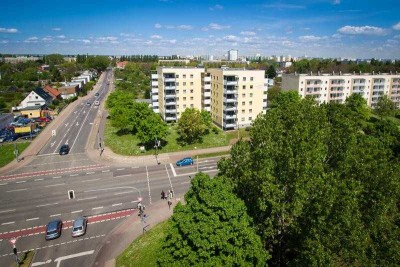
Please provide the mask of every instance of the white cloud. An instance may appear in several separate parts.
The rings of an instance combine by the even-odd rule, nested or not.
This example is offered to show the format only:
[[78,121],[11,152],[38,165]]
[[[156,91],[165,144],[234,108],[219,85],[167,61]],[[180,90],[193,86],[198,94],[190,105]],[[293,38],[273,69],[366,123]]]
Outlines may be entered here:
[[120,33],[120,36],[127,37],[134,37],[135,35],[134,34],[126,33]]
[[209,8],[209,10],[213,11],[216,10],[221,10],[225,8],[221,5],[217,4],[214,6]]
[[299,39],[301,41],[306,41],[304,42],[312,41],[310,42],[314,41],[318,41],[327,39],[327,36],[320,37],[318,36],[311,35],[307,35],[305,36],[300,36]]
[[362,27],[354,26],[345,26],[341,28],[337,31],[343,34],[358,35],[385,35],[387,34],[387,30],[384,29],[379,27],[371,26],[360,26]]
[[13,28],[0,28],[0,33],[17,33],[18,31],[17,29]]
[[216,30],[221,30],[228,29],[232,26],[228,25],[222,25],[215,23],[211,23],[207,26],[209,27],[203,27],[202,30],[204,31],[208,31],[209,29]]
[[118,40],[118,38],[116,37],[111,36],[108,36],[104,37],[98,37],[96,40],[96,41],[101,42],[110,42]]
[[341,0],[333,0],[333,4],[335,5],[339,5],[341,2]]
[[400,30],[400,22],[398,23],[394,25],[393,24],[393,29],[396,30]]
[[30,37],[23,42],[30,43],[37,43],[39,38],[35,36],[34,37]]
[[85,43],[83,44],[87,44],[91,43],[91,41],[87,39],[78,39],[78,41]]
[[64,35],[60,35],[55,37],[62,39],[66,38],[66,36]]
[[65,44],[70,42],[67,40],[60,40],[59,43]]
[[171,39],[173,40],[168,40],[169,43],[174,44],[176,43],[176,39]]
[[396,36],[393,37],[395,38],[400,39],[400,35],[396,35]]
[[5,44],[9,43],[9,40],[2,40],[1,39],[0,44]]
[[224,36],[223,39],[229,42],[237,42],[238,40],[238,38],[234,35],[226,35],[228,36]]
[[181,25],[177,26],[178,29],[183,30],[192,30],[193,28],[193,26],[189,25]]
[[165,28],[168,29],[175,29],[175,26],[171,25],[165,25]]
[[52,28],[53,31],[61,31],[61,28]]
[[47,36],[43,38],[42,37],[42,41],[46,42],[50,42],[54,40],[53,39],[51,36]]
[[287,9],[304,9],[307,7],[300,5],[288,4],[280,3],[276,2],[278,3],[267,4],[263,6],[266,8],[270,8]]
[[157,23],[153,26],[158,29],[163,27],[162,26],[162,25],[158,23]]
[[162,36],[158,35],[153,35],[149,37],[152,39],[162,39]]
[[256,33],[251,31],[243,31],[239,34],[248,36],[252,36],[256,35]]

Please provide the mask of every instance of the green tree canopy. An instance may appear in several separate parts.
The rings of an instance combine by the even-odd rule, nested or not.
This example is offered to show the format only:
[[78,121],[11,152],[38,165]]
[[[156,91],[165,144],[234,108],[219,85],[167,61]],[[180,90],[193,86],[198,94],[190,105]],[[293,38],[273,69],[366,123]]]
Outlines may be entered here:
[[275,78],[277,74],[274,66],[272,65],[270,65],[267,70],[266,72],[267,76],[269,79],[273,79]]
[[391,100],[387,95],[382,95],[384,96],[380,97],[377,103],[375,110],[376,113],[382,118],[385,116],[393,116],[395,113],[396,108],[396,104],[392,101]]
[[293,103],[300,102],[301,98],[297,91],[292,90],[290,91],[282,92],[282,91],[275,96],[271,101],[271,107],[276,107],[280,106],[287,105],[293,102]]
[[203,118],[199,110],[194,108],[188,108],[182,113],[178,123],[178,131],[182,140],[187,143],[192,143],[197,140],[199,140],[204,133],[205,133],[206,127],[203,121]]
[[64,63],[64,56],[60,54],[50,54],[45,56],[45,63],[51,65],[58,65]]
[[247,214],[245,204],[233,192],[229,181],[222,177],[211,179],[208,175],[200,173],[191,181],[192,185],[185,197],[186,205],[178,204],[175,208],[163,247],[158,256],[158,266],[264,266],[269,256],[262,248],[260,237],[255,232],[250,218]]
[[353,111],[357,114],[358,114],[364,119],[369,119],[371,114],[371,111],[367,104],[367,101],[359,94],[353,94],[348,97],[347,98],[345,104]]

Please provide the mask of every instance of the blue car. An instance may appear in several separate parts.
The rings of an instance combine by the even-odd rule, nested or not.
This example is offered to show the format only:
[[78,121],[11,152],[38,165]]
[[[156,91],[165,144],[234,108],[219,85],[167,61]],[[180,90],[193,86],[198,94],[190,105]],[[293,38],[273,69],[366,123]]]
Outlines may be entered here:
[[193,159],[191,157],[188,157],[184,158],[176,162],[177,167],[178,166],[182,166],[193,165],[194,163]]
[[61,236],[62,226],[62,221],[60,220],[54,220],[50,222],[49,222],[46,229],[46,234],[45,239],[48,240],[54,239],[59,237]]

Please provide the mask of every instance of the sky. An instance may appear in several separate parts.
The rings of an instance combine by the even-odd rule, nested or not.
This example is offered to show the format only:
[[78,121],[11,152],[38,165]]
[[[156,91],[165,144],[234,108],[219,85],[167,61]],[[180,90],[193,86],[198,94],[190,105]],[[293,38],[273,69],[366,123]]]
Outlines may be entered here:
[[371,58],[400,59],[400,0],[302,0],[293,1],[223,0],[219,1],[195,0],[80,0],[58,1],[38,0],[2,0],[0,16],[0,53],[25,54],[47,54],[51,53],[72,54],[121,55],[147,54],[158,55],[213,55],[218,57],[227,54],[228,49],[237,49],[240,56],[252,56],[259,54],[266,56],[277,55],[342,58]]

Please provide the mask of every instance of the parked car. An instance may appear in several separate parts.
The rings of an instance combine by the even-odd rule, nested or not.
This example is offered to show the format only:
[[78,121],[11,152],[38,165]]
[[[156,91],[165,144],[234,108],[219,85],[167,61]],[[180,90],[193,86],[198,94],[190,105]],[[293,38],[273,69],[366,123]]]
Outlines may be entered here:
[[11,135],[6,135],[2,137],[0,137],[0,143],[7,142],[11,142],[15,141],[18,137],[18,136],[14,134],[9,134]]
[[97,106],[101,105],[100,104],[100,102],[99,101],[95,101],[94,105]]
[[37,122],[46,122],[47,123],[51,121],[51,119],[47,117],[41,117],[37,119]]
[[86,105],[89,106],[92,104],[88,101],[87,103],[86,101]]
[[193,159],[191,157],[188,157],[184,158],[176,162],[177,167],[178,166],[182,166],[193,165],[194,163]]
[[70,149],[69,145],[67,144],[65,144],[61,146],[59,153],[60,155],[67,154],[69,153]]
[[45,239],[47,240],[51,240],[57,238],[61,236],[62,226],[62,221],[60,220],[55,220],[51,221],[47,224],[46,231]]
[[86,232],[88,219],[84,216],[81,217],[77,218],[74,222],[72,228],[72,237],[76,237],[84,235]]
[[98,97],[99,95],[98,91],[97,93],[96,91],[95,96]]

